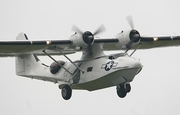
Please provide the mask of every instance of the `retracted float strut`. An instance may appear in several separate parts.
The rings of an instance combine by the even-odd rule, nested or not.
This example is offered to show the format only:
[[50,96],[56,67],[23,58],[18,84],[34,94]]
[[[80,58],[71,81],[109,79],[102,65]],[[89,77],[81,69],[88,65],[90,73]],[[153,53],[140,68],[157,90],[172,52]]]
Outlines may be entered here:
[[76,68],[77,66],[77,70],[78,69],[83,73],[85,72],[80,68],[69,58],[61,51],[58,47],[54,46],[66,59],[68,59]]
[[65,70],[70,74],[73,75],[69,70],[63,67],[64,66],[59,63],[51,56],[47,53],[46,54],[45,50],[43,50],[44,53],[54,61]]

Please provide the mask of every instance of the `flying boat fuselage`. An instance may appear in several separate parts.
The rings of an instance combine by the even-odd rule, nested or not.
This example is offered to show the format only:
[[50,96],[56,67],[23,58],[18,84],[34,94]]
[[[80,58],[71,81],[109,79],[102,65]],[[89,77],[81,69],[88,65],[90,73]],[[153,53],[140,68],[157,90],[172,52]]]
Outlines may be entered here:
[[66,68],[72,73],[74,74],[72,75],[71,75],[66,71],[62,69],[61,71],[65,71],[63,72],[58,72],[62,75],[59,76],[63,77],[60,79],[68,79],[68,82],[73,85],[72,86],[73,89],[85,89],[90,91],[118,85],[118,84],[130,82],[134,79],[135,75],[137,75],[140,71],[142,69],[142,65],[139,60],[129,56],[126,54],[123,53],[119,54],[107,56],[100,57],[92,60],[86,60],[73,62],[84,71],[82,72],[76,67],[71,63],[67,63],[63,66]]

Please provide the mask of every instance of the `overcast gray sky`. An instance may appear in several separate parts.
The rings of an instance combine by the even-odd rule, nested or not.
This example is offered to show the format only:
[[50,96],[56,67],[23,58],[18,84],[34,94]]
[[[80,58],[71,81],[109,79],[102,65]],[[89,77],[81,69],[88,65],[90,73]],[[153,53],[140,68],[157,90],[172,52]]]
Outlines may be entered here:
[[[84,91],[79,91],[73,90],[72,98],[68,101],[64,101],[61,96],[60,91],[57,84],[20,77],[15,75],[14,58],[0,58],[0,114],[3,115],[21,115],[19,114],[30,115],[68,114],[91,115],[99,114],[124,115],[175,115],[180,114],[180,62],[180,47],[168,47],[170,48],[165,48],[146,50],[138,50],[133,56],[141,59],[141,61],[144,66],[140,74],[137,75],[131,85],[133,90],[123,99],[119,98],[116,93],[115,87],[105,89],[92,92]],[[177,0],[108,0],[56,0],[0,0],[0,40],[14,40],[19,32],[25,32],[31,40],[40,39],[67,39],[74,33],[70,30],[73,24],[77,25],[82,30],[89,30],[93,32],[100,24],[104,24],[107,30],[107,31],[99,36],[102,38],[113,37],[122,30],[130,28],[125,18],[128,14],[133,16],[135,28],[139,31],[141,35],[153,36],[160,35],[180,35],[180,12],[180,2]],[[76,60],[80,58],[81,53],[70,55],[71,60]],[[50,64],[52,62],[47,56],[40,59],[42,59],[44,63]],[[57,58],[67,60],[62,57],[57,57]],[[109,54],[113,52],[105,52]]]

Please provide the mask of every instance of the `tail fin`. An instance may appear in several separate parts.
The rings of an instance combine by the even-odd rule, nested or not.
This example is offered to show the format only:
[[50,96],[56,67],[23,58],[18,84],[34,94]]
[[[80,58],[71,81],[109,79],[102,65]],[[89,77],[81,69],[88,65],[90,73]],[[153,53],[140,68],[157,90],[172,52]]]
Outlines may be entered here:
[[[42,80],[54,82],[55,82],[56,84],[57,80],[56,76],[52,76],[52,75],[49,70],[49,66],[46,65],[41,62],[38,57],[34,54],[20,54],[22,55],[17,55],[16,60],[16,75],[21,76],[37,79]],[[27,34],[21,33],[17,36],[17,38],[15,39],[20,40],[28,40],[28,39],[26,35]],[[50,76],[52,77],[49,77]]]
[[21,34],[20,32],[16,38],[16,40],[28,40],[28,38],[25,33],[21,32]]
[[[40,61],[36,55],[34,54],[21,54],[23,55],[18,55],[16,58],[16,74],[21,76],[25,76],[29,75],[30,71],[37,66],[42,65],[39,63]],[[28,40],[28,38],[25,33],[19,33],[17,37],[15,38],[18,40]]]
[[42,64],[39,63],[40,61],[36,55],[34,54],[26,54],[24,55],[20,55],[16,57],[16,74],[20,76],[23,76],[30,75],[30,73],[32,70]]

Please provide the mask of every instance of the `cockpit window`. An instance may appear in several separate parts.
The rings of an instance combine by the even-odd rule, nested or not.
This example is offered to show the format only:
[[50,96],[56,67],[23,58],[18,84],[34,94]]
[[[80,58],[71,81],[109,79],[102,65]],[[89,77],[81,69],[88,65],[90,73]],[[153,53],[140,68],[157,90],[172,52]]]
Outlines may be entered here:
[[116,58],[112,57],[114,56],[109,56],[109,60],[110,58],[111,60]]
[[112,59],[110,60],[115,59],[119,57],[127,56],[129,54],[123,53],[119,53],[117,54],[113,54],[109,56],[109,59]]

